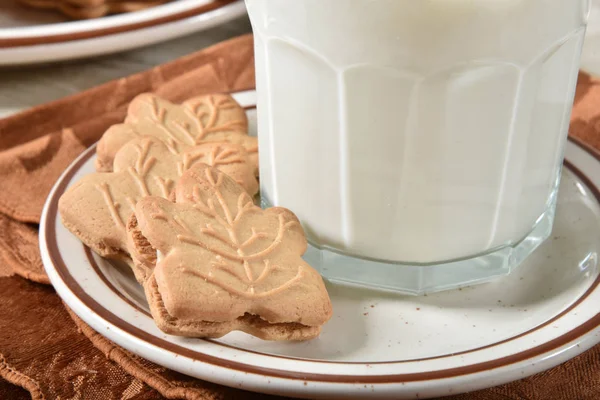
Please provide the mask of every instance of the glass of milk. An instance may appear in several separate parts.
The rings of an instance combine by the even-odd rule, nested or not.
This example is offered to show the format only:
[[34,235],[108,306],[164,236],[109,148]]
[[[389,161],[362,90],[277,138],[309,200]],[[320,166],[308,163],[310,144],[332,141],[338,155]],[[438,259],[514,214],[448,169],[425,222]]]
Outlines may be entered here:
[[485,281],[512,271],[548,237],[552,227],[556,197],[590,0],[246,0],[255,38],[261,195],[264,205],[289,207],[301,219],[311,245],[305,257],[329,279],[417,294]]

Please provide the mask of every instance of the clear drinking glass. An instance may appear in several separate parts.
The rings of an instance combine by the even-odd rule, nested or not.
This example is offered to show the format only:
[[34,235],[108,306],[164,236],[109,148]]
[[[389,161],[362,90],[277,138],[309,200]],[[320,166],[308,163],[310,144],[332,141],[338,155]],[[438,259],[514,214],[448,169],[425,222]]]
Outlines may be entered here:
[[508,273],[548,237],[552,227],[556,196],[590,0],[246,0],[255,38],[261,195],[264,204],[291,208],[301,219],[311,245],[306,257],[326,278],[411,293],[441,290],[487,280]]

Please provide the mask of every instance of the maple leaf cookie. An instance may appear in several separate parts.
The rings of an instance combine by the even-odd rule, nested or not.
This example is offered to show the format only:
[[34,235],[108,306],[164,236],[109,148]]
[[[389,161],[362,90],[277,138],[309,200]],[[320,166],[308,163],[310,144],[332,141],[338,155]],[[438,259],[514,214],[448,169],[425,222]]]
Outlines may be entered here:
[[175,183],[182,173],[196,163],[200,162],[212,165],[229,175],[252,196],[258,191],[258,183],[253,171],[253,166],[245,149],[238,145],[230,143],[207,143],[192,147],[179,154],[172,154],[165,144],[158,140],[146,137],[131,141],[117,153],[114,164],[114,172],[104,173],[93,173],[85,176],[63,194],[59,202],[59,210],[63,224],[85,244],[101,256],[129,261],[129,252],[127,244],[126,224],[138,200],[149,195],[169,198],[175,187]]
[[97,172],[109,172],[113,170],[113,162],[116,154],[127,142],[140,137],[149,136],[163,141],[172,154],[178,154],[192,147],[205,142],[229,142],[243,146],[250,156],[250,160],[255,166],[255,173],[258,174],[258,153],[257,138],[248,136],[248,123],[245,111],[229,94],[214,94],[196,97],[188,100],[180,105],[171,103],[153,94],[144,93],[133,99],[128,108],[127,116],[123,124],[114,125],[107,130],[98,143],[97,149],[96,168]]
[[232,179],[219,170],[203,164],[196,164],[181,176],[175,190],[175,203],[155,196],[143,198],[136,205],[133,224],[128,225],[128,234],[137,236],[138,251],[155,253],[146,259],[156,264],[146,266],[151,272],[144,285],[152,315],[160,329],[169,334],[192,337],[220,337],[234,330],[240,330],[263,339],[274,340],[306,340],[316,337],[332,313],[331,304],[321,276],[301,258],[307,247],[307,242],[302,228],[296,216],[289,210],[277,207],[264,210],[256,206],[246,191]]

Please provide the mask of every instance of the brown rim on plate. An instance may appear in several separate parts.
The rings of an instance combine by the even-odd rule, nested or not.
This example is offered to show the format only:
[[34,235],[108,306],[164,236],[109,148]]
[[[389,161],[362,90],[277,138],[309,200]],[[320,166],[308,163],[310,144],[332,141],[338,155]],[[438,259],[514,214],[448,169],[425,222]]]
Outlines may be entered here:
[[[82,243],[83,249],[89,264],[102,282],[114,293],[122,300],[130,306],[142,314],[148,317],[152,318],[150,312],[142,308],[137,304],[126,296],[119,290],[114,286],[102,271],[100,267],[96,261],[94,257],[93,252],[89,247]],[[111,267],[114,268],[116,267],[111,262]]]
[[[58,200],[75,173],[94,155],[95,144],[74,164],[70,166],[58,184],[48,205],[46,224],[40,228],[46,239],[46,250],[54,267],[64,283],[77,299],[102,319],[138,339],[156,347],[164,349],[178,355],[209,364],[242,372],[263,375],[277,378],[323,382],[364,384],[413,382],[449,378],[482,372],[516,363],[552,351],[573,341],[600,326],[600,312],[574,329],[546,343],[518,353],[492,360],[466,366],[426,372],[388,375],[340,375],[296,372],[256,366],[222,359],[186,348],[152,335],[132,325],[113,314],[89,296],[71,275],[58,249],[55,230],[58,213]],[[592,192],[596,199],[600,204],[600,189],[574,165],[565,159],[565,164]],[[569,307],[550,321],[553,321],[562,316],[578,305],[594,291],[600,283],[600,274],[586,291]],[[465,351],[470,352],[504,343],[539,329],[551,322],[546,322],[529,331],[509,339],[477,349]],[[269,357],[292,359],[302,363],[303,359],[251,352]],[[397,364],[407,362],[415,362],[420,360],[376,362],[367,364]],[[581,147],[599,161],[600,153],[588,151],[588,147]],[[318,360],[305,360],[311,362],[329,364],[333,362]],[[341,364],[363,364],[354,362],[337,362]],[[570,139],[574,143],[579,145],[579,141]],[[212,343],[223,345],[217,342]]]
[[20,37],[0,39],[0,49],[48,44],[59,43],[78,40],[90,39],[109,35],[118,34],[178,21],[226,6],[240,0],[214,0],[209,3],[170,15],[159,17],[145,21],[113,27],[102,28],[88,31],[31,37]]

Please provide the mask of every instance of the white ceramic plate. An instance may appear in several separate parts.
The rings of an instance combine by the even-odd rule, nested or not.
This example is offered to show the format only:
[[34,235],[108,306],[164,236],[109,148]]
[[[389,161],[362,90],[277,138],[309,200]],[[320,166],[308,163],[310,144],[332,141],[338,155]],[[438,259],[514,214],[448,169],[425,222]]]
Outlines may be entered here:
[[[553,236],[513,274],[488,284],[420,297],[411,297],[328,284],[335,314],[318,339],[304,343],[268,343],[236,331],[218,340],[187,339],[167,335],[158,330],[150,317],[142,290],[127,267],[114,265],[92,253],[63,227],[57,214],[57,200],[68,186],[93,170],[95,147],[88,149],[66,170],[50,194],[43,213],[40,229],[40,246],[45,267],[58,294],[81,318],[99,332],[130,351],[164,366],[205,380],[249,390],[292,396],[358,398],[369,396],[384,398],[409,398],[445,395],[489,387],[525,377],[554,366],[584,351],[600,341],[600,281],[597,262],[600,248],[600,157],[570,140],[566,149],[566,160]],[[237,94],[238,100],[248,108],[251,130],[255,131],[254,91]]]
[[14,0],[0,4],[0,65],[13,65],[57,61],[94,56],[127,50],[168,40],[215,26],[246,13],[243,0],[178,0],[140,11],[81,21],[68,21],[57,14],[46,11],[24,9]]

